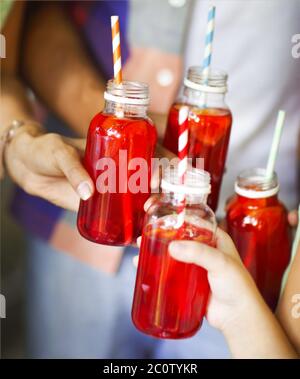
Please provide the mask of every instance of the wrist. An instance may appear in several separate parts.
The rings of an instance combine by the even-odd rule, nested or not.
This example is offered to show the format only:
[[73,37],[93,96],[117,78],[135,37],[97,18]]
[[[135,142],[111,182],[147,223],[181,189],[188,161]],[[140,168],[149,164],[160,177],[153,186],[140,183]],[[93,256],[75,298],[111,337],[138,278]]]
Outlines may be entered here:
[[270,343],[276,339],[276,332],[274,335],[274,326],[275,318],[255,287],[255,290],[250,293],[245,293],[247,300],[236,312],[235,317],[228,321],[222,330],[222,332],[226,340],[232,355],[235,358],[268,358],[269,354],[273,354]]
[[245,294],[245,297],[247,297],[247,300],[243,301],[243,303],[236,307],[233,315],[229,318],[227,320],[224,324],[221,330],[227,340],[234,340],[235,338],[239,338],[241,334],[251,326],[257,315],[261,313],[261,305],[260,300],[256,298],[254,294]]
[[0,153],[0,177],[3,178],[4,174],[4,160],[6,164],[6,160],[8,156],[8,151],[16,148],[19,153],[26,149],[25,146],[27,146],[33,138],[44,133],[42,125],[37,122],[32,120],[28,120],[24,121],[14,120],[5,128],[1,136]]
[[20,119],[15,119],[5,126],[1,126],[1,137],[0,135],[1,140],[5,142],[5,144],[6,144],[10,143],[12,139],[14,139],[16,135],[26,132],[29,134],[34,135],[32,136],[37,135],[43,132],[43,128],[41,124],[38,122],[34,120],[28,119],[24,120]]
[[251,276],[241,264],[237,264],[235,274],[240,279],[237,283],[239,290],[236,294],[236,297],[228,307],[230,307],[230,311],[228,312],[228,316],[221,329],[224,335],[229,338],[234,336],[245,329],[247,325],[251,325],[257,314],[260,314],[268,308],[259,292],[253,279]]
[[33,120],[28,120],[24,121],[21,121],[21,125],[17,128],[16,128],[12,138],[14,138],[18,135],[25,133],[34,137],[38,135],[42,134],[45,132],[42,125],[38,122]]
[[238,315],[236,321],[225,328],[223,333],[233,357],[238,358],[272,359],[277,358],[296,358],[297,356],[294,350],[273,314],[261,297],[260,297],[249,303],[248,310],[246,309]]
[[44,133],[42,125],[35,121],[31,120],[25,121],[20,121],[17,127],[10,129],[7,140],[5,146],[5,151],[11,147],[13,148],[17,147],[18,150],[22,151],[32,140],[34,138]]

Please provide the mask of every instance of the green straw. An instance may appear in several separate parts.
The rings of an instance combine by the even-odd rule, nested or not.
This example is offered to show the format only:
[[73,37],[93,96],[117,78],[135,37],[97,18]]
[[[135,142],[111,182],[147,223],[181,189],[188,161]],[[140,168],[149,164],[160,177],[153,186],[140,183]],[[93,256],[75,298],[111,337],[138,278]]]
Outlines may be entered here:
[[285,271],[282,281],[281,290],[281,295],[285,287],[287,280],[291,267],[294,258],[295,258],[298,246],[299,246],[300,240],[300,206],[299,204],[298,211],[298,224],[295,236],[292,247],[291,257],[290,262],[288,266]]
[[270,179],[272,178],[274,172],[275,164],[277,156],[282,132],[284,124],[285,117],[285,113],[283,110],[279,110],[276,125],[272,143],[268,161],[266,172],[266,177]]

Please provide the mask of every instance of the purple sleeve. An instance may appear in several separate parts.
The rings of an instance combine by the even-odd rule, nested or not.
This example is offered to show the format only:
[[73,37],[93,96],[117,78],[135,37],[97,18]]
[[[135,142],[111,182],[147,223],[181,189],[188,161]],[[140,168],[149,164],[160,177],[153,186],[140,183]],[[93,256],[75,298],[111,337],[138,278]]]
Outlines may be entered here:
[[80,32],[97,64],[106,79],[113,78],[113,73],[112,50],[111,43],[111,36],[110,15],[118,15],[120,19],[122,63],[125,63],[129,55],[129,48],[127,38],[128,16],[128,0],[109,1],[105,0],[106,1],[85,2],[87,1],[76,1],[66,6],[77,28]]

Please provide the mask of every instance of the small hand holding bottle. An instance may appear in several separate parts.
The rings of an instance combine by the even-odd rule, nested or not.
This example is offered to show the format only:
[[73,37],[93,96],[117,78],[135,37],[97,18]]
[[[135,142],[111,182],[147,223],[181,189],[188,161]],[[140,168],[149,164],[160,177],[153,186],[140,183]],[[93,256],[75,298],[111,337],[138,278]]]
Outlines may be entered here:
[[[172,241],[169,246],[169,252],[174,259],[184,262],[199,265],[207,270],[211,293],[207,308],[206,317],[210,325],[220,330],[224,335],[234,358],[296,358],[297,356],[281,327],[261,296],[251,276],[245,268],[231,239],[224,231],[218,229],[216,235],[216,248],[194,241]],[[138,238],[138,246],[142,239]]]
[[298,357],[276,319],[266,304],[258,291],[252,278],[241,262],[237,251],[230,237],[223,230],[217,229],[217,247],[215,248],[193,241],[175,241],[170,244],[169,251],[173,258],[185,262],[193,263],[201,266],[208,271],[208,279],[211,290],[211,296],[208,304],[206,317],[209,323],[224,334],[232,354],[236,358],[293,358]]

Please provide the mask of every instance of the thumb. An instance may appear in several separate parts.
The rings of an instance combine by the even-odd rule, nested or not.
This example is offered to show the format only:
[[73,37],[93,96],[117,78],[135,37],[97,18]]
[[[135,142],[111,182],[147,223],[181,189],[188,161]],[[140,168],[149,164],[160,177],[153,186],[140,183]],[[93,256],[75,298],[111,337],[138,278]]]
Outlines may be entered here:
[[58,167],[66,177],[69,182],[73,188],[77,193],[82,200],[86,200],[90,198],[94,191],[94,186],[93,182],[88,173],[82,165],[80,159],[79,155],[76,149],[68,145],[64,145],[59,149],[55,151],[55,156],[56,162]]

